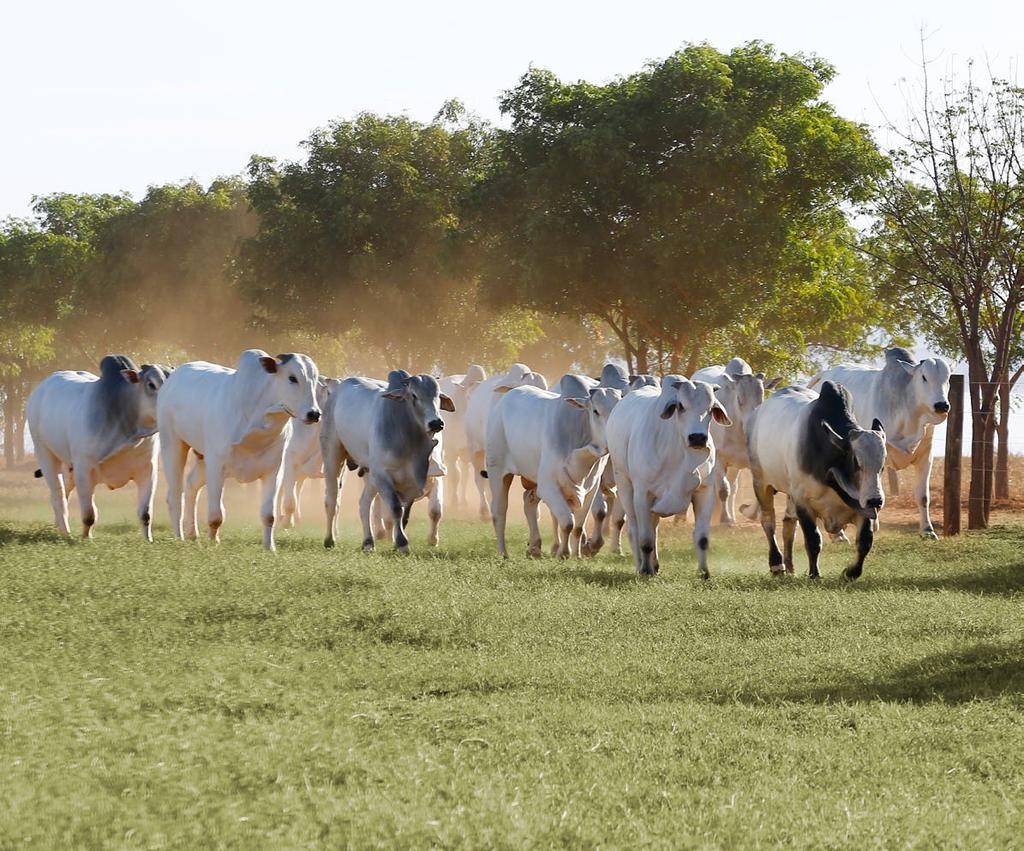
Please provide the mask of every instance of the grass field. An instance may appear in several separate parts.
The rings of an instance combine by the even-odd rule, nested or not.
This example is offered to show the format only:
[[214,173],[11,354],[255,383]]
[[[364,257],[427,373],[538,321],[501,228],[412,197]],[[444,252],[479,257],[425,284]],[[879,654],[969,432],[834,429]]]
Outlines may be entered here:
[[[886,526],[858,584],[837,580],[851,553],[838,545],[825,549],[822,583],[769,579],[761,530],[751,526],[712,535],[712,581],[698,582],[687,526],[669,528],[659,579],[637,580],[628,560],[605,555],[579,563],[496,559],[490,529],[474,521],[446,522],[438,551],[425,550],[423,522],[413,523],[413,557],[359,553],[351,508],[345,509],[339,550],[324,551],[319,514],[281,538],[277,557],[260,551],[254,512],[230,514],[221,547],[173,543],[163,525],[151,547],[140,541],[126,497],[102,494],[96,541],[68,542],[49,530],[42,486],[21,474],[0,484],[0,847],[254,848],[379,847],[921,847],[1005,848],[1021,845],[1024,826],[1024,524],[1008,518],[987,533],[925,544],[906,526]],[[525,552],[524,529],[516,525],[510,539],[515,553]]]

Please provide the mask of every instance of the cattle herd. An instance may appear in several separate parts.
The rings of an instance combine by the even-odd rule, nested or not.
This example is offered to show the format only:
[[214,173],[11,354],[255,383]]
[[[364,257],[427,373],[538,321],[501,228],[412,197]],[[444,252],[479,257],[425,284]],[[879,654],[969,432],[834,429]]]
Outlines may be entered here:
[[[553,553],[561,557],[595,555],[605,543],[617,554],[625,525],[637,572],[658,573],[658,520],[694,510],[693,538],[700,577],[708,577],[708,549],[714,503],[720,503],[720,523],[735,523],[738,471],[750,469],[756,502],[739,510],[762,524],[769,544],[769,568],[773,574],[794,573],[793,545],[797,523],[803,532],[811,577],[817,577],[822,528],[837,539],[854,525],[858,558],[843,574],[850,580],[860,576],[884,502],[882,470],[915,467],[921,533],[934,539],[928,504],[933,428],[947,416],[950,367],[940,359],[915,360],[905,349],[891,348],[881,369],[849,364],[821,372],[804,385],[775,389],[780,381],[755,372],[741,358],[685,376],[630,375],[609,363],[598,378],[567,373],[550,390],[545,377],[521,363],[491,378],[476,364],[464,374],[439,378],[395,369],[386,379],[324,379],[308,355],[243,351],[236,370],[205,362],[137,367],[127,356],[106,356],[98,374],[64,371],[49,376],[30,394],[26,415],[39,466],[35,476],[46,479],[57,528],[69,534],[67,496],[77,488],[85,538],[96,522],[95,489],[136,483],[143,536],[150,541],[158,458],[163,464],[171,529],[178,539],[197,537],[199,493],[206,487],[208,537],[217,542],[224,519],[223,494],[226,479],[260,483],[263,546],[273,551],[275,525],[297,523],[300,490],[307,479],[325,479],[326,547],[334,546],[340,494],[346,471],[364,479],[359,508],[365,551],[387,537],[400,552],[408,552],[407,524],[414,501],[428,499],[431,545],[437,545],[447,477],[456,503],[466,499],[468,476],[477,486],[481,516],[492,519],[499,553],[507,558],[505,531],[510,485],[520,478],[531,557],[542,554],[539,509],[544,502],[553,521]],[[781,552],[775,537],[775,494],[786,494]]]

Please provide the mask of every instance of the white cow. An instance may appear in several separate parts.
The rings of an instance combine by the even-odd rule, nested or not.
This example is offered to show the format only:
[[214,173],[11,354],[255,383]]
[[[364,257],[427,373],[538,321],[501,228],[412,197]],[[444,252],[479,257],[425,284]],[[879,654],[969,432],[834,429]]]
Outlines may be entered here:
[[491,511],[500,555],[507,557],[505,530],[509,489],[514,476],[520,476],[524,487],[524,509],[530,531],[529,556],[539,556],[541,545],[538,518],[539,503],[543,500],[553,515],[559,535],[557,554],[562,558],[581,555],[581,541],[585,521],[606,461],[605,423],[621,396],[620,390],[593,388],[581,377],[566,375],[561,380],[562,395],[528,386],[507,389],[489,416],[486,449],[486,472],[491,488]]
[[[753,482],[762,525],[769,543],[769,570],[774,574],[793,573],[793,542],[797,522],[802,528],[809,561],[809,576],[815,579],[819,576],[818,560],[821,549],[821,535],[816,525],[819,518],[830,532],[849,523],[858,523],[858,560],[843,573],[848,580],[859,577],[873,540],[872,524],[885,502],[880,477],[886,458],[885,433],[879,420],[873,420],[870,430],[862,429],[854,417],[849,393],[841,386],[827,380],[820,383],[820,392],[798,385],[784,388],[762,404],[748,422],[749,446]],[[780,552],[775,539],[774,495],[781,492],[789,496],[783,524],[784,553]]]
[[661,388],[643,387],[628,394],[613,412],[607,425],[607,439],[618,495],[628,521],[635,566],[640,574],[653,575],[660,569],[657,531],[659,518],[685,513],[692,503],[695,517],[693,539],[697,551],[699,576],[708,578],[707,554],[713,499],[708,482],[716,461],[714,440],[710,432],[711,422],[729,426],[731,421],[710,384],[670,375],[665,377]]
[[372,379],[348,378],[332,393],[321,433],[321,445],[324,462],[327,531],[324,543],[327,548],[335,545],[335,523],[344,469],[358,470],[366,479],[360,501],[360,514],[364,532],[363,550],[375,548],[370,508],[378,494],[393,528],[396,550],[408,554],[408,540],[405,530],[414,501],[436,493],[430,504],[431,544],[436,544],[441,513],[440,476],[431,476],[431,461],[438,446],[438,434],[446,427],[440,411],[454,412],[454,402],[440,391],[437,380],[427,374],[411,375],[401,369],[390,372],[387,384]]
[[717,453],[712,487],[721,504],[720,523],[729,526],[736,524],[736,501],[740,470],[750,468],[745,423],[754,410],[762,403],[766,391],[774,389],[780,382],[781,378],[766,379],[764,372],[754,374],[747,361],[737,357],[724,366],[719,365],[703,368],[690,376],[693,381],[705,381],[717,387],[716,396],[727,412],[733,424],[729,429],[713,422],[711,431]]
[[[243,482],[261,481],[261,515],[264,547],[273,552],[275,515],[285,450],[292,431],[291,419],[297,419],[307,427],[319,422],[321,414],[316,397],[319,370],[307,355],[290,353],[272,357],[260,349],[243,351],[236,370],[201,361],[184,364],[171,375],[159,397],[158,414],[162,458],[167,484],[167,499],[173,533],[177,538],[194,537],[196,530],[196,501],[204,484],[207,488],[207,519],[210,539],[216,542],[224,519],[223,492],[227,477]],[[186,523],[183,529],[183,502],[184,470],[190,448],[197,458],[187,481],[188,500],[184,508]]]
[[[319,438],[321,425],[316,424],[293,431],[284,455],[282,482],[278,504],[278,522],[285,527],[292,527],[300,521],[300,506],[302,489],[307,479],[323,479],[323,465]],[[325,410],[330,391],[341,382],[337,378],[321,378],[317,386],[317,403],[321,411]]]
[[912,355],[903,348],[890,348],[886,353],[886,363],[882,369],[846,364],[818,373],[808,384],[813,388],[828,380],[838,382],[848,390],[853,400],[853,409],[859,423],[878,419],[884,427],[887,441],[887,464],[897,471],[912,466],[915,471],[914,495],[919,509],[921,535],[934,540],[937,536],[929,516],[930,480],[934,426],[946,420],[949,409],[948,397],[950,374],[949,364],[942,359],[928,358],[915,363]]
[[480,383],[469,396],[465,421],[467,443],[471,462],[474,469],[474,479],[478,489],[480,518],[486,520],[490,516],[487,503],[486,486],[482,478],[482,474],[486,467],[485,450],[488,415],[501,396],[495,391],[499,388],[511,389],[520,386],[531,386],[546,390],[548,386],[544,376],[531,370],[526,364],[515,363],[506,373],[489,378]]
[[456,505],[462,505],[468,502],[467,487],[469,480],[473,477],[466,426],[466,418],[469,397],[487,377],[483,367],[472,363],[465,374],[446,376],[438,380],[441,391],[452,399],[456,409],[446,420],[445,437],[443,443],[444,464],[447,468],[451,486],[449,491]]
[[46,479],[57,528],[69,535],[67,496],[77,486],[84,538],[91,538],[97,515],[93,492],[100,484],[116,490],[133,480],[138,491],[137,510],[144,538],[152,542],[151,522],[159,443],[156,434],[157,395],[171,370],[159,365],[143,365],[141,371],[128,357],[109,355],[100,362],[100,377],[84,371],[63,371],[52,374],[33,390],[27,401],[27,419],[39,466],[35,476]]

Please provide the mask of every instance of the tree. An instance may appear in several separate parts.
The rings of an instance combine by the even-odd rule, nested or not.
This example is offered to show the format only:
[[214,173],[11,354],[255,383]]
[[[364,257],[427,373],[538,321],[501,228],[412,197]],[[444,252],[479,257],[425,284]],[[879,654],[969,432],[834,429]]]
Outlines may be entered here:
[[878,223],[868,249],[880,264],[891,300],[903,302],[920,319],[921,331],[943,351],[961,354],[967,362],[972,417],[971,470],[968,526],[973,529],[987,527],[992,496],[996,400],[1001,394],[1008,402],[1011,378],[1020,378],[1021,309],[1024,304],[1024,190],[1021,179],[1024,150],[1024,91],[994,78],[983,90],[968,75],[966,83],[947,78],[938,99],[932,97],[925,63],[923,96],[907,127],[900,130],[903,148],[893,153],[897,167],[881,188],[876,205]]
[[469,187],[477,180],[486,153],[488,133],[483,125],[465,118],[459,105],[449,103],[434,121],[426,125],[404,117],[384,117],[366,113],[317,131],[305,143],[306,161],[280,164],[261,156],[251,159],[249,198],[259,217],[259,232],[242,246],[237,280],[264,327],[346,336],[354,353],[350,365],[365,365],[379,372],[381,356],[388,365],[411,368],[463,367],[471,357],[494,361],[505,359],[538,334],[535,318],[527,311],[490,312],[479,310],[476,280],[467,253],[461,206]]
[[865,200],[885,163],[864,128],[838,117],[819,97],[834,70],[819,58],[779,55],[770,46],[755,42],[723,54],[706,45],[692,45],[642,71],[603,86],[562,82],[549,72],[533,69],[501,100],[511,128],[497,133],[490,170],[474,194],[487,292],[494,305],[524,304],[557,314],[598,316],[615,335],[631,368],[647,372],[656,359],[673,372],[690,371],[712,352],[734,353],[736,343],[767,333],[762,353],[792,364],[811,345],[846,347],[860,341],[875,309],[850,243],[844,205]]

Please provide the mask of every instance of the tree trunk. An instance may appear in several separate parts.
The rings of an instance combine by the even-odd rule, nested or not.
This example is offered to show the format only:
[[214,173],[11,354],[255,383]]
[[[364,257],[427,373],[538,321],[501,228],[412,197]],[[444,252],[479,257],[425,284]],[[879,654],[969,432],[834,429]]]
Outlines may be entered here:
[[5,467],[11,470],[15,465],[15,447],[14,424],[16,416],[14,395],[12,391],[12,381],[8,381],[5,385],[4,414],[4,427],[3,431]]
[[647,345],[646,341],[641,338],[638,342],[636,349],[636,363],[637,373],[644,374],[649,372]]
[[989,524],[994,489],[996,421],[993,407],[992,411],[986,419],[986,425],[984,445],[984,465],[986,473],[984,481],[984,499],[983,503],[984,509],[985,525],[986,529]]
[[1010,385],[1007,377],[1000,383],[999,392],[999,414],[997,426],[998,443],[995,468],[995,500],[1009,500],[1009,476],[1008,472],[1009,450],[1008,440],[1009,434],[1010,402]]

